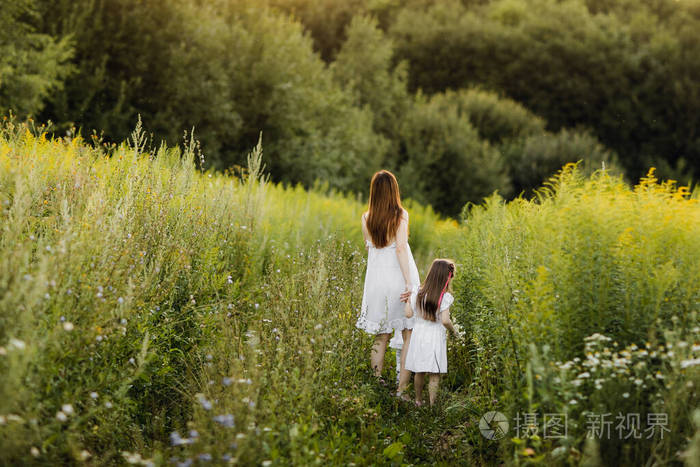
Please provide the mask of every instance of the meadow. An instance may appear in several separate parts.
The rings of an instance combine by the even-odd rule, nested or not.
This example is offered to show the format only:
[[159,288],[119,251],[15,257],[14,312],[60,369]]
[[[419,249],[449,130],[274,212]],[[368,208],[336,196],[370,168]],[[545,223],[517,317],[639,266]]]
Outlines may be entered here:
[[[0,136],[0,464],[75,464],[198,465],[230,463],[273,465],[401,465],[405,464],[520,465],[697,465],[700,454],[700,319],[700,213],[697,194],[650,175],[634,188],[603,171],[586,177],[568,165],[531,199],[507,202],[495,195],[482,204],[467,206],[460,224],[416,203],[406,202],[411,218],[410,240],[422,275],[433,256],[450,256],[457,261],[455,318],[466,330],[466,338],[449,342],[450,367],[437,407],[418,409],[398,400],[371,376],[368,361],[371,339],[353,328],[362,296],[365,255],[358,222],[365,203],[319,184],[312,190],[268,182],[262,146],[250,153],[247,166],[227,175],[205,170],[196,141],[181,148],[153,145],[139,128],[119,146],[75,137],[50,137],[43,127],[4,122]],[[665,432],[621,438],[588,437],[590,414],[638,413],[645,431],[650,414],[666,414]],[[479,418],[488,410],[504,412],[512,423],[502,440],[486,440],[478,429]],[[567,435],[554,439],[537,430],[545,414],[566,414]],[[513,416],[532,413],[524,429],[513,425]],[[393,365],[387,364],[387,380],[393,380]]]

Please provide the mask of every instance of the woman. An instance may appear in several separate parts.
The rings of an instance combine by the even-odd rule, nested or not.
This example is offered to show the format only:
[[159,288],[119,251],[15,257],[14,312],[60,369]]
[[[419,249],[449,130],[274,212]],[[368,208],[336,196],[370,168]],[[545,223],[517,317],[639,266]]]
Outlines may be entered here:
[[402,295],[408,296],[412,290],[420,284],[418,271],[408,243],[408,214],[401,204],[398,184],[394,175],[390,172],[383,170],[374,174],[371,182],[368,211],[362,215],[362,230],[368,253],[367,269],[361,311],[356,326],[371,334],[376,335],[371,354],[371,366],[376,376],[381,376],[387,344],[394,330],[401,331],[404,342],[401,353],[401,375],[402,379],[411,374],[404,371],[405,356],[408,349],[413,320],[405,317]]

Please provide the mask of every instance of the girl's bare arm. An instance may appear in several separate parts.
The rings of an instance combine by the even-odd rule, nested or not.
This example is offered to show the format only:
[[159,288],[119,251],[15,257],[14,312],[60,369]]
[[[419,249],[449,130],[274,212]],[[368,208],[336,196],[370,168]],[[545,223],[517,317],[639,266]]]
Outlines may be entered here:
[[454,334],[457,334],[452,322],[450,316],[449,308],[441,312],[441,321],[443,325],[444,326]]

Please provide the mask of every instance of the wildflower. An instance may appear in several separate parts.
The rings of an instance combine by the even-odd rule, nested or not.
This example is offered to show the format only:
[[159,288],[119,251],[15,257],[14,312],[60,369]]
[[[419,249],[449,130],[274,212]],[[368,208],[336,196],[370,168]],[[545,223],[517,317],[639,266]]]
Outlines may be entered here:
[[71,404],[65,404],[63,405],[62,406],[62,410],[65,414],[70,415],[74,414],[74,410]]
[[643,380],[642,380],[638,378],[637,377],[634,381],[634,385],[635,383],[638,387],[639,386],[643,384]]
[[82,450],[79,455],[79,459],[82,461],[85,461],[91,457],[91,453],[90,452],[86,450]]
[[64,330],[69,332],[73,330],[74,328],[74,327],[73,323],[69,322],[64,322],[63,324],[63,328]]
[[107,409],[109,409],[113,407],[113,405],[110,401],[106,401],[108,402],[104,402],[106,403],[104,404]]
[[202,407],[206,410],[211,410],[212,406],[211,402],[206,399],[204,395],[200,393],[196,395],[197,400],[198,400]]
[[212,459],[212,458],[211,454],[207,453],[203,453],[198,455],[198,459],[201,461],[211,461]]
[[223,415],[218,415],[213,417],[213,420],[218,423],[225,427],[230,428],[234,427],[234,418],[232,414],[227,414]]
[[695,358],[697,359],[690,359],[681,361],[680,364],[681,369],[683,369],[691,367],[698,365],[700,365],[700,358]]
[[34,457],[39,457],[40,453],[39,449],[35,447],[32,447],[30,450],[30,454]]
[[10,349],[24,350],[26,347],[26,345],[24,341],[15,338],[11,338],[9,344]]
[[571,405],[575,405],[578,404],[577,400],[575,399],[571,399],[573,400],[570,400],[569,404]]
[[583,372],[577,376],[577,378],[584,379],[590,377],[590,373],[588,372]]
[[694,344],[691,348],[692,352],[696,352],[700,351],[700,344]]
[[224,386],[228,386],[232,384],[233,381],[232,378],[228,377],[224,377],[222,382]]
[[196,430],[192,429],[194,430],[190,430],[189,435],[190,438],[194,439],[199,437],[199,433]]
[[181,445],[186,444],[188,440],[182,438],[177,431],[173,431],[170,436],[171,445],[173,446],[177,446]]
[[60,411],[56,413],[56,419],[62,422],[63,422],[67,421],[68,417],[67,416],[64,412]]
[[118,297],[117,301],[119,304],[123,304],[124,303],[124,299],[122,297]]
[[98,393],[93,391],[93,392],[90,393],[90,397],[93,399],[97,399],[98,397]]
[[245,379],[238,379],[237,382],[243,384],[252,384],[252,380],[249,378]]
[[267,467],[271,465],[272,463],[272,461],[270,460],[266,460],[262,462],[262,466],[265,467]]
[[129,360],[129,363],[133,365],[135,365],[135,360],[132,356]]
[[255,303],[254,307],[257,309],[259,308],[259,303]]

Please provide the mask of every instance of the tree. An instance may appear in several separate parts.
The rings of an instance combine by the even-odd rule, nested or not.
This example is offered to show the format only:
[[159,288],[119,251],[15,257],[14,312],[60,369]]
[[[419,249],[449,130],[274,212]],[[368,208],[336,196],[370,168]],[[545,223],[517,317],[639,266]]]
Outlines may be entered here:
[[54,91],[61,88],[72,69],[68,62],[72,54],[71,42],[67,37],[58,41],[47,35],[37,33],[33,24],[36,19],[36,12],[32,0],[0,0],[0,65],[0,113],[13,112],[21,118],[36,114],[42,110],[46,98]]

